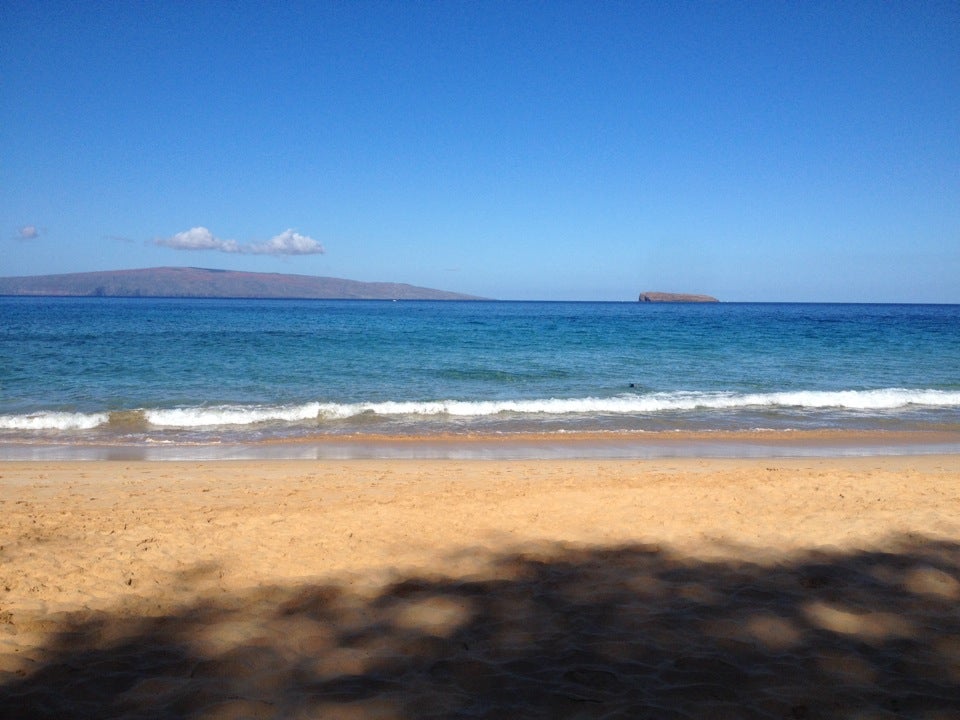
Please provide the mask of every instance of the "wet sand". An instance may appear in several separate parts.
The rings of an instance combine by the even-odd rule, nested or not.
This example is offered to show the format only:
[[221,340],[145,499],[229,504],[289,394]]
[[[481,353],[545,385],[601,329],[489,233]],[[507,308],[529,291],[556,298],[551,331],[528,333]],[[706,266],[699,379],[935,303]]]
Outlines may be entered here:
[[75,460],[148,461],[284,460],[431,459],[539,460],[544,459],[658,459],[678,457],[698,458],[827,457],[926,455],[960,455],[960,429],[899,430],[819,430],[601,431],[478,433],[443,433],[388,435],[363,432],[349,435],[325,434],[263,439],[253,442],[178,443],[174,442],[146,443],[116,442],[116,438],[66,444],[6,441],[0,444],[0,461],[71,461]]
[[188,462],[6,462],[0,468],[0,718],[151,718],[960,718],[960,455],[861,458],[590,460],[404,460]]

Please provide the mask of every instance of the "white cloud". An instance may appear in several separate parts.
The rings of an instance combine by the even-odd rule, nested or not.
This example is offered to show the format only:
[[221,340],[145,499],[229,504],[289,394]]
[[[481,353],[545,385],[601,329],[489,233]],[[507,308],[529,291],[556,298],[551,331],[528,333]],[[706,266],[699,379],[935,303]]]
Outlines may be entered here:
[[159,238],[153,242],[158,245],[180,250],[213,250],[227,253],[273,255],[292,255],[323,254],[325,250],[319,241],[289,229],[273,237],[268,242],[240,244],[235,240],[225,240],[217,237],[207,228],[200,226],[176,234],[168,238]]
[[26,240],[30,240],[39,238],[40,232],[36,226],[32,225],[25,225],[18,229],[18,238]]
[[238,244],[233,240],[223,240],[214,236],[207,228],[200,226],[176,234],[168,238],[160,238],[155,241],[157,245],[183,250],[216,250],[224,252],[238,252]]
[[300,234],[292,229],[288,229],[264,243],[247,245],[243,251],[253,254],[288,255],[322,254],[326,251],[320,242],[312,238]]

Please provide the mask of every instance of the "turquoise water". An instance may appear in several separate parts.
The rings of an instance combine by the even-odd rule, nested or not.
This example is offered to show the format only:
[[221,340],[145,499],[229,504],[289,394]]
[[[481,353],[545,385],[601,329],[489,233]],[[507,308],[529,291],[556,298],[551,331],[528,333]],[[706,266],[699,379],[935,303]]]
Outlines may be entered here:
[[960,305],[717,304],[701,305],[621,303],[290,301],[75,298],[0,298],[0,443],[245,443],[320,436],[399,435],[598,431],[858,429],[875,430],[960,429]]

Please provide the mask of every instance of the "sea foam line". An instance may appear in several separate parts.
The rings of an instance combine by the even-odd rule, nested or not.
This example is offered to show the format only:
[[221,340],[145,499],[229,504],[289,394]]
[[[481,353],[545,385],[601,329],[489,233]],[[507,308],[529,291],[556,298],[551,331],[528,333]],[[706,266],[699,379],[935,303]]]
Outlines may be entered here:
[[0,429],[13,430],[82,430],[91,429],[108,422],[109,418],[109,413],[81,413],[59,412],[40,412],[22,415],[0,415]]
[[799,391],[770,393],[680,392],[620,395],[613,397],[562,398],[474,401],[390,401],[375,403],[329,403],[313,402],[296,405],[231,405],[153,409],[107,413],[40,412],[20,415],[0,415],[0,430],[86,430],[111,423],[136,429],[129,419],[142,417],[144,425],[172,428],[197,428],[279,422],[294,423],[336,421],[367,414],[379,416],[422,416],[482,417],[506,413],[528,415],[613,414],[643,414],[674,411],[731,410],[750,408],[798,410],[836,409],[854,411],[885,411],[911,407],[960,408],[960,391],[891,388],[871,390],[819,391]]

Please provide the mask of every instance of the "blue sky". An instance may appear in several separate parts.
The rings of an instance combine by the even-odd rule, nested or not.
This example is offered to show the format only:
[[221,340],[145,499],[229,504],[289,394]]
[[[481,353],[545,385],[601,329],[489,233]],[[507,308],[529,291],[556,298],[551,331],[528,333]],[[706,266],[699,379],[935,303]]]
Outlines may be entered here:
[[504,299],[633,300],[641,290],[702,292],[732,301],[960,302],[960,6],[955,2],[283,2],[41,2],[5,1],[0,23],[0,276],[180,265],[403,282]]

